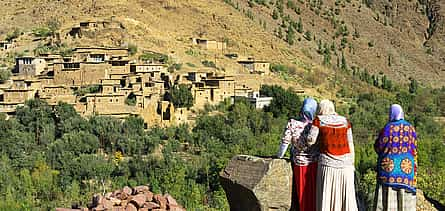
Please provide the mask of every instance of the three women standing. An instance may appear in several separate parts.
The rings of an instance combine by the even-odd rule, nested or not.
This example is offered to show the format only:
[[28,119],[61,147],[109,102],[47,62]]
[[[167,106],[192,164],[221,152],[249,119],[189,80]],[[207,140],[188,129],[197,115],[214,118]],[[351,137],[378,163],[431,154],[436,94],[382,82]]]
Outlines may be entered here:
[[[314,117],[317,106],[315,100],[309,98],[304,101],[298,120],[292,119],[288,122],[282,141],[278,157],[282,158],[288,147],[289,143],[292,143],[292,153],[293,169],[300,210],[305,211],[353,211],[358,209],[356,201],[354,183],[354,147],[350,122],[344,117],[337,114],[333,103],[327,99],[320,102],[320,110],[318,116]],[[416,194],[417,148],[417,136],[414,127],[408,122],[404,120],[404,113],[400,105],[395,104],[390,107],[389,121],[381,131],[374,145],[375,150],[378,155],[377,168],[377,185],[374,206],[375,210],[390,210],[407,211],[416,210]]]
[[381,131],[374,145],[375,150],[378,155],[377,168],[377,185],[375,199],[375,210],[392,210],[405,211],[416,210],[416,188],[417,154],[417,137],[415,129],[410,123],[404,120],[404,113],[400,105],[395,104],[390,107],[389,117],[389,121]]

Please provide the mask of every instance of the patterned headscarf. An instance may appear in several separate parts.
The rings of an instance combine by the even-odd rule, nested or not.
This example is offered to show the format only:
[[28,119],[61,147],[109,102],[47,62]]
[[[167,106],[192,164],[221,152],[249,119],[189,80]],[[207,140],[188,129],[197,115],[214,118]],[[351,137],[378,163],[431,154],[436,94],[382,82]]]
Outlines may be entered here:
[[320,108],[319,115],[336,115],[337,113],[335,111],[335,107],[332,101],[328,100],[322,100],[320,103]]
[[404,113],[402,107],[398,104],[393,104],[392,106],[391,104],[389,115],[389,121],[397,121],[403,119],[404,119]]
[[303,103],[303,105],[300,112],[300,117],[301,119],[307,121],[305,122],[310,122],[315,118],[315,114],[317,109],[317,102],[312,98],[306,98]]

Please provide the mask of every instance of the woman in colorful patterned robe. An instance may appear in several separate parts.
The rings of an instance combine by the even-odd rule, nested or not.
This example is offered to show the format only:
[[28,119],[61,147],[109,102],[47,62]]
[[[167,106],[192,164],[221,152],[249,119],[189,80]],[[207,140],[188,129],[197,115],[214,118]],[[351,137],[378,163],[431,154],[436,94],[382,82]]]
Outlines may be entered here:
[[315,100],[311,98],[305,99],[298,119],[290,119],[287,124],[284,134],[282,138],[280,148],[277,156],[282,159],[290,143],[291,145],[291,152],[295,187],[300,210],[307,211],[315,211],[315,199],[317,163],[319,152],[317,145],[315,143],[317,137],[310,137],[309,133],[317,108],[317,104]]
[[378,155],[377,168],[377,184],[375,200],[375,210],[384,210],[405,211],[416,210],[416,190],[417,150],[417,137],[415,129],[411,124],[404,119],[404,113],[400,105],[395,104],[390,107],[389,121],[381,131],[374,145],[375,150]]
[[354,211],[358,210],[355,194],[354,179],[354,149],[351,125],[349,121],[344,117],[337,114],[333,103],[327,99],[320,102],[320,109],[319,114],[313,122],[313,126],[310,133],[312,135],[318,135],[317,142],[319,143],[320,153],[317,174],[317,187],[316,191],[317,203],[317,211]]

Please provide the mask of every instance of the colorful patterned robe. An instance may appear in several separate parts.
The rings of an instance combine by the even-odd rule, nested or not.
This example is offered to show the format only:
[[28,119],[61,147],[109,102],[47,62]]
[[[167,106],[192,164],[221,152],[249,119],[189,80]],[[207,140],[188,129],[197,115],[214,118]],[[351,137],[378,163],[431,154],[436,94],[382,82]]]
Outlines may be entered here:
[[415,193],[416,191],[417,153],[417,136],[414,127],[408,122],[404,120],[399,120],[397,121],[389,122],[382,130],[374,146],[378,156],[378,160],[377,179],[380,184],[399,189],[402,188],[411,191]]

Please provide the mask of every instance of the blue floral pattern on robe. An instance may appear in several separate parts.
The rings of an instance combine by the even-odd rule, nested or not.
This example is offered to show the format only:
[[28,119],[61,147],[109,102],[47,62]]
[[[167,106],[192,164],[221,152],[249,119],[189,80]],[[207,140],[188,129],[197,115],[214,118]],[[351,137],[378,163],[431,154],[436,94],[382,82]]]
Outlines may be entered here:
[[408,122],[402,119],[402,120],[389,122],[382,130],[375,144],[375,149],[378,155],[377,174],[377,179],[380,184],[400,189],[401,188],[406,189],[412,192],[416,192],[417,151],[417,136],[414,127]]

